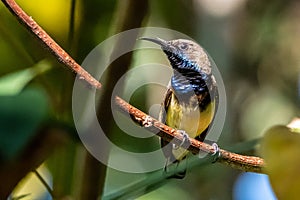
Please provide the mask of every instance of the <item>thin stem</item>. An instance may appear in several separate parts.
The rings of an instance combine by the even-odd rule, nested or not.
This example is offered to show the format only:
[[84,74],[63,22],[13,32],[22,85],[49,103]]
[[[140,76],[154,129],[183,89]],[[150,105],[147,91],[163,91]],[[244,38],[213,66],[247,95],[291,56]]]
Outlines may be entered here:
[[46,181],[40,174],[40,173],[35,169],[31,171],[34,173],[44,186],[50,195],[51,195],[51,196],[53,200],[54,196],[52,189],[48,184]]
[[69,49],[72,45],[72,43],[74,38],[74,34],[75,20],[75,12],[76,4],[76,0],[71,0],[70,16],[69,25],[68,43]]

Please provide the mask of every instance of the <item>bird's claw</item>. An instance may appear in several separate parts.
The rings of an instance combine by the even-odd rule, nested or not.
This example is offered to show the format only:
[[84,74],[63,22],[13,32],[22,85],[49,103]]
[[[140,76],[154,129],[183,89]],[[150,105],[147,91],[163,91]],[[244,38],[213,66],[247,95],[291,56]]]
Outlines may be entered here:
[[212,145],[214,149],[214,153],[210,156],[213,156],[213,163],[214,163],[219,159],[221,155],[219,145],[218,147],[217,143],[213,143]]
[[189,136],[186,132],[182,130],[178,130],[182,136],[183,138],[182,142],[177,146],[178,145],[174,144],[172,146],[173,150],[179,149],[178,148],[183,146],[186,142],[190,143]]

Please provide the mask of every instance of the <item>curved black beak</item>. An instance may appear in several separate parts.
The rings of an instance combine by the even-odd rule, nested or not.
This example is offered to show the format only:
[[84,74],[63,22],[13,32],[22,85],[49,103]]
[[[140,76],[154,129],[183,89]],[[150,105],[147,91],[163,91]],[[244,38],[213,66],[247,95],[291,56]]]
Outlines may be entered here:
[[158,38],[152,38],[142,37],[138,39],[140,40],[144,40],[152,42],[157,44],[161,46],[162,47],[167,47],[168,46],[168,42],[162,39],[157,37]]

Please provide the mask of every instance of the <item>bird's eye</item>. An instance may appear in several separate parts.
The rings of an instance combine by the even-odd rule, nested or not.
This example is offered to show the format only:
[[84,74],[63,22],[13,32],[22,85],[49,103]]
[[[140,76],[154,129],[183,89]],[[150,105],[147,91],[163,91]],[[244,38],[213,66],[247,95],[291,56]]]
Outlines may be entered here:
[[188,49],[188,45],[184,43],[182,44],[180,44],[179,47],[181,50],[187,50]]

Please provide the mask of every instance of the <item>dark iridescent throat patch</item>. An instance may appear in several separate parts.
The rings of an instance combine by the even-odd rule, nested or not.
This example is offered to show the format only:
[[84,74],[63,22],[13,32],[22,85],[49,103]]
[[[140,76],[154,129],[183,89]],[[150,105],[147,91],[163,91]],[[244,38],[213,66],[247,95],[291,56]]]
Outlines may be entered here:
[[171,82],[172,86],[176,91],[179,94],[187,94],[192,92],[193,93],[197,95],[199,95],[204,92],[208,92],[208,90],[207,85],[211,84],[210,76],[203,72],[200,68],[196,63],[190,61],[184,57],[177,54],[175,54],[167,50],[166,54],[168,52],[168,58],[174,70],[174,74],[172,77]]

